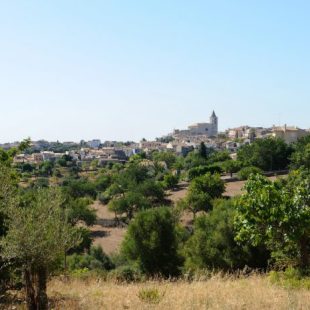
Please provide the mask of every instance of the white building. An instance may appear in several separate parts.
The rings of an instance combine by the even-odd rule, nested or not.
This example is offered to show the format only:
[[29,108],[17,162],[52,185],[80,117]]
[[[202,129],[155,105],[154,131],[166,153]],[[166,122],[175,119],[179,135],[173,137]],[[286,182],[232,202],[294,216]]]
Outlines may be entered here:
[[274,137],[283,139],[286,143],[291,143],[295,142],[300,138],[309,135],[309,132],[305,130],[299,128],[295,126],[288,126],[285,124],[284,126],[280,126],[280,127],[273,126],[272,131],[272,136]]
[[99,148],[101,144],[101,140],[97,139],[93,139],[95,140],[88,141],[87,144],[90,148],[97,149]]
[[175,130],[173,134],[176,135],[206,135],[209,137],[213,137],[218,135],[218,118],[215,113],[214,110],[210,118],[210,122],[208,123],[197,123],[192,125],[188,127],[188,130]]

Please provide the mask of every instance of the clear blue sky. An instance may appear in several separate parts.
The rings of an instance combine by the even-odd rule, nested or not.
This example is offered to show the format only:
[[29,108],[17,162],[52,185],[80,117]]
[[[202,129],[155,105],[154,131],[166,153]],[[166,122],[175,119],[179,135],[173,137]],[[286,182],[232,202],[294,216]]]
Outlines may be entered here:
[[310,127],[310,1],[290,0],[235,0],[199,1],[165,0],[55,1],[7,1],[0,2],[0,141],[14,141],[30,136],[33,140],[43,138],[50,140],[74,140],[95,138],[124,140],[156,137],[195,122],[207,121],[213,109],[218,113],[220,129],[246,124],[268,126],[285,123],[306,128]]

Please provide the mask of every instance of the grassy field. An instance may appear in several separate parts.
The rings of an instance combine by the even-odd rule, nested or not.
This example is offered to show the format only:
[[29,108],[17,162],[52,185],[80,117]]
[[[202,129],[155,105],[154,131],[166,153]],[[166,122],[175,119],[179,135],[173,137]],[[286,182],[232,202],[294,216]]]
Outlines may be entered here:
[[310,308],[310,290],[302,289],[288,289],[278,286],[272,284],[267,277],[254,275],[247,278],[237,279],[226,277],[214,276],[210,280],[204,281],[189,282],[183,281],[174,282],[158,281],[141,283],[125,284],[119,284],[92,279],[86,280],[79,279],[64,281],[57,279],[52,280],[48,286],[48,293],[53,303],[55,309],[66,309],[70,310],[87,309],[196,309],[265,309],[274,310],[285,309],[289,310],[300,309],[305,310]]

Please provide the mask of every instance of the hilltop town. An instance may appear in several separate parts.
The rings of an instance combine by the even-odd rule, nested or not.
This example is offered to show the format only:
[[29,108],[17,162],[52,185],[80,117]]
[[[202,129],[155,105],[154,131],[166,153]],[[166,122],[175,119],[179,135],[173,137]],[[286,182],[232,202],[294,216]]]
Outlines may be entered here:
[[[295,126],[273,126],[268,128],[260,127],[242,126],[234,128],[230,128],[223,132],[218,132],[218,125],[219,119],[213,110],[209,123],[198,123],[188,126],[188,129],[177,129],[163,137],[158,138],[154,141],[148,141],[144,139],[139,142],[131,142],[107,141],[103,142],[99,139],[95,139],[90,141],[70,142],[50,142],[43,140],[31,142],[31,147],[24,153],[17,155],[14,160],[17,163],[22,163],[37,164],[49,160],[56,160],[61,158],[65,155],[69,156],[76,161],[77,165],[88,167],[93,163],[99,166],[104,166],[109,163],[124,163],[132,156],[136,154],[144,153],[148,154],[154,151],[170,151],[176,154],[185,156],[190,152],[198,148],[202,141],[207,148],[218,150],[226,150],[230,152],[233,159],[237,150],[243,145],[250,144],[256,139],[271,137],[280,138],[289,144],[294,142],[310,133],[310,129],[302,129]],[[8,149],[19,145],[19,142],[0,144],[0,148]]]

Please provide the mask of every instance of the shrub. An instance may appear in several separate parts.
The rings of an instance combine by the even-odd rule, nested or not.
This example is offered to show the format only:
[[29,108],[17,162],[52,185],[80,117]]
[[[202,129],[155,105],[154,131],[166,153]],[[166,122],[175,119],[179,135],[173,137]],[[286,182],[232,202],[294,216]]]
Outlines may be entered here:
[[164,174],[163,185],[165,189],[173,189],[177,186],[179,181],[178,176],[171,174],[173,173],[169,173],[165,175]]
[[127,283],[139,281],[142,279],[142,275],[140,270],[139,269],[129,265],[124,265],[126,266],[121,266],[111,271],[110,272],[108,278],[115,281],[119,283],[123,283],[123,282]]
[[149,288],[145,289],[141,289],[138,294],[139,299],[143,301],[144,302],[151,304],[159,304],[162,299],[162,297],[165,295],[159,293],[158,289],[154,288]]
[[106,270],[110,270],[114,268],[114,266],[110,259],[103,251],[101,247],[91,247],[89,254],[82,254],[84,255],[74,254],[70,256],[69,256],[67,260],[69,269],[72,270],[79,270],[83,269],[94,270],[99,269]]
[[186,261],[185,265],[187,270],[206,269],[213,269],[234,270],[242,268],[246,265],[255,268],[259,268],[266,267],[269,254],[264,248],[243,246],[239,246],[235,240],[234,225],[234,221],[235,212],[232,200],[219,200],[215,202],[213,210],[206,216],[201,216],[196,219],[194,226],[194,233],[185,246],[185,253]]
[[245,167],[241,169],[238,173],[238,178],[242,180],[246,180],[251,176],[249,175],[256,174],[262,174],[262,170],[259,168],[252,166],[248,166],[250,167]]
[[149,275],[153,275],[174,276],[179,274],[182,261],[178,253],[178,236],[176,226],[176,219],[168,208],[160,207],[161,208],[152,209],[138,213],[135,219],[129,225],[127,233],[123,242],[121,252],[128,261],[136,263],[143,272]]
[[277,272],[279,271],[271,271],[268,276],[269,279],[271,283],[276,284],[283,286],[287,288],[304,288],[309,290],[310,288],[310,277],[303,276],[303,272],[300,270],[292,267],[288,267],[285,271]]

